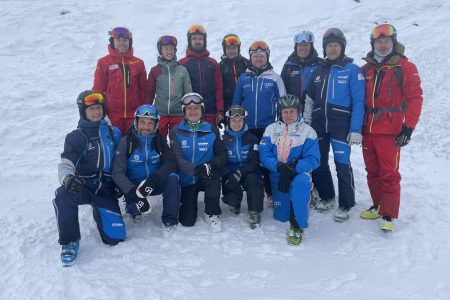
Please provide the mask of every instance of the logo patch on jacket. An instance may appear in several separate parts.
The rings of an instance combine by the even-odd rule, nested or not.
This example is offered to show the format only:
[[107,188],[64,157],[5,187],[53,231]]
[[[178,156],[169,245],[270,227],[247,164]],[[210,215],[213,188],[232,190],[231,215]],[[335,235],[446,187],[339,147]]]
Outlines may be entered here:
[[300,71],[296,70],[297,71],[292,71],[291,73],[291,77],[295,77],[295,76],[300,74]]
[[320,82],[321,80],[321,78],[319,74],[318,77],[317,75],[314,81],[315,82]]
[[114,65],[110,65],[109,68],[110,71],[114,70],[119,68],[118,64],[112,64]]
[[183,140],[181,146],[181,148],[185,149],[190,147],[187,145],[187,141],[185,140]]
[[142,160],[140,160],[140,156],[137,154],[135,154],[132,159],[132,162],[142,162]]

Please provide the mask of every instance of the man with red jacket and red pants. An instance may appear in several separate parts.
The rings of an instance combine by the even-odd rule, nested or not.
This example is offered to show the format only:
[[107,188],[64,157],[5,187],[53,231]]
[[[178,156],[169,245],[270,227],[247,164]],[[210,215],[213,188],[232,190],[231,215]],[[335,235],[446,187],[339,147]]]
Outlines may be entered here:
[[99,59],[95,71],[93,89],[94,90],[104,93],[108,101],[107,104],[108,116],[112,124],[120,129],[124,136],[134,121],[134,113],[139,106],[145,103],[145,89],[147,78],[145,66],[143,61],[133,55],[132,40],[132,34],[127,28],[121,27],[116,27],[110,33],[110,43],[108,47],[109,54]]
[[387,24],[380,24],[373,29],[371,35],[371,43],[372,49],[365,59],[368,63],[362,67],[366,80],[366,118],[363,130],[363,155],[366,167],[368,184],[373,204],[368,210],[361,212],[361,217],[365,219],[376,219],[381,217],[380,228],[386,231],[392,231],[394,227],[393,220],[398,218],[400,202],[400,183],[401,177],[399,171],[400,148],[408,144],[412,133],[419,119],[423,100],[420,78],[416,66],[404,56],[405,47],[397,41],[397,32],[393,25]]
[[187,33],[188,47],[186,50],[186,57],[182,58],[179,62],[187,68],[190,78],[193,92],[200,94],[204,98],[205,112],[204,120],[209,123],[214,125],[224,119],[224,111],[223,88],[222,76],[220,68],[216,60],[210,57],[210,53],[206,48],[207,42],[206,38],[207,36],[204,27],[200,25],[194,25],[189,28]]

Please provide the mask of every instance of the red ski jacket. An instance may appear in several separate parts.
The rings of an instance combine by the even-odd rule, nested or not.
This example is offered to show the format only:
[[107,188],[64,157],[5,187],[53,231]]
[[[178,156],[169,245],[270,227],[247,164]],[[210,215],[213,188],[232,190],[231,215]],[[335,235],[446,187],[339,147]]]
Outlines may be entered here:
[[423,100],[421,82],[416,66],[403,55],[405,49],[403,45],[396,41],[394,48],[394,54],[385,64],[378,64],[374,59],[374,51],[369,52],[366,58],[363,59],[368,62],[362,68],[366,83],[365,88],[365,120],[363,133],[382,134],[387,134],[396,135],[400,133],[403,125],[414,129],[419,119]]
[[110,45],[108,47],[109,54],[99,59],[96,68],[94,78],[93,90],[99,91],[105,94],[107,101],[108,114],[117,118],[133,118],[135,110],[142,104],[145,104],[146,71],[144,63],[141,59],[133,56],[133,47],[122,55]]

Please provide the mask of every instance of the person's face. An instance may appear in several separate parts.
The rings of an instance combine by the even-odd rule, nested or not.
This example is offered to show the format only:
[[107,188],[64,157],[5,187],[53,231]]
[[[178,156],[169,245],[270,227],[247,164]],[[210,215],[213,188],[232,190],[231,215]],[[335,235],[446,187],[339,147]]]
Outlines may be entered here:
[[122,54],[129,50],[129,39],[128,39],[121,37],[119,38],[114,38],[114,45],[115,49],[116,49]]
[[86,119],[92,122],[96,122],[101,120],[103,117],[103,109],[101,105],[97,104],[95,105],[93,105],[86,108]]
[[282,121],[287,124],[289,125],[294,123],[297,121],[298,117],[298,113],[297,109],[293,108],[285,108],[287,109],[283,109],[281,113]]
[[202,115],[202,108],[200,104],[195,104],[197,105],[190,105],[186,106],[185,111],[187,119],[191,122],[194,123],[198,122],[201,119]]
[[227,58],[232,59],[238,56],[239,52],[238,50],[238,46],[236,45],[226,45],[225,48],[225,56],[226,54]]
[[137,127],[137,133],[143,136],[147,136],[154,133],[156,125],[156,121],[153,119],[146,117],[140,117],[138,118]]
[[244,124],[244,117],[235,116],[235,117],[230,118],[230,128],[234,131],[236,132],[241,130],[243,128]]
[[267,54],[264,52],[256,52],[251,55],[251,62],[254,68],[255,67],[257,69],[261,69],[267,65]]
[[374,42],[374,49],[379,53],[383,55],[387,54],[393,46],[393,42],[391,37],[383,37],[376,39]]
[[307,42],[303,41],[301,43],[297,44],[296,51],[297,56],[301,59],[305,59],[310,55],[311,49],[311,44]]
[[163,58],[169,61],[172,60],[175,54],[175,50],[173,45],[164,45],[161,47],[161,51]]
[[336,42],[330,42],[332,43],[328,43],[325,49],[326,55],[329,60],[333,60],[337,59],[341,55],[341,51],[342,49],[340,44]]
[[204,47],[204,40],[203,35],[199,34],[194,34],[190,37],[191,39],[191,45],[193,50],[202,50]]

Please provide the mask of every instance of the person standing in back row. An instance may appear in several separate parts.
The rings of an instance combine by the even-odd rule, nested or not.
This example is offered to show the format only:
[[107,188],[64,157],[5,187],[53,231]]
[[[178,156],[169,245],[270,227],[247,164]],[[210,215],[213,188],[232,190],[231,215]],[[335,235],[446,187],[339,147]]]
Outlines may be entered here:
[[145,104],[146,69],[143,61],[133,55],[133,40],[131,31],[124,27],[115,27],[110,33],[109,45],[108,48],[109,54],[99,59],[97,65],[94,76],[93,90],[99,91],[105,94],[108,100],[107,107],[107,115],[113,125],[119,128],[122,134],[126,133],[133,123],[135,110],[142,104]]
[[342,31],[336,28],[331,28],[326,31],[323,37],[323,48],[325,59],[312,76],[312,81],[308,90],[305,102],[304,120],[314,128],[318,136],[321,161],[319,168],[313,171],[313,180],[321,199],[315,207],[320,213],[335,207],[335,190],[328,162],[330,145],[333,151],[338,180],[339,196],[339,206],[335,213],[335,222],[345,222],[349,217],[349,211],[355,204],[355,195],[353,173],[350,162],[351,145],[361,143],[362,137],[361,133],[364,114],[364,90],[365,84],[364,77],[359,67],[353,63],[353,59],[345,56],[346,39]]
[[205,110],[204,121],[205,121],[215,126],[219,122],[224,121],[223,83],[220,68],[216,60],[210,57],[210,53],[207,49],[207,36],[205,28],[200,25],[194,25],[189,28],[187,33],[188,47],[186,50],[186,56],[179,61],[188,70],[192,86],[193,92],[200,94],[204,100]]
[[401,177],[399,171],[400,149],[409,143],[413,131],[419,119],[423,100],[421,82],[417,68],[404,54],[405,48],[397,39],[397,32],[394,26],[387,24],[380,24],[373,29],[370,38],[372,49],[364,59],[368,62],[362,67],[366,81],[366,117],[363,132],[363,155],[366,167],[368,184],[373,204],[369,209],[362,212],[361,217],[365,219],[376,219],[381,217],[380,228],[386,231],[392,231],[394,227],[393,220],[398,218],[400,202],[400,183]]
[[222,75],[223,81],[224,107],[224,111],[228,111],[233,101],[234,92],[237,82],[239,78],[246,70],[250,64],[248,60],[240,54],[241,46],[241,42],[239,37],[235,34],[228,34],[223,37],[222,43],[224,54],[221,58],[220,67]]
[[165,35],[158,39],[157,46],[159,55],[157,59],[159,63],[152,67],[148,76],[147,87],[147,101],[155,106],[160,114],[159,129],[161,136],[166,137],[169,131],[183,120],[183,113],[181,109],[181,99],[183,95],[192,91],[188,70],[177,61],[176,53],[177,51],[177,40],[175,36]]

